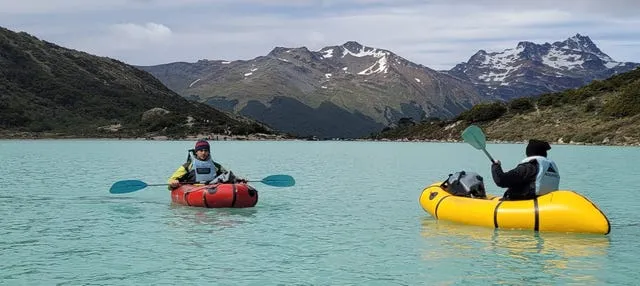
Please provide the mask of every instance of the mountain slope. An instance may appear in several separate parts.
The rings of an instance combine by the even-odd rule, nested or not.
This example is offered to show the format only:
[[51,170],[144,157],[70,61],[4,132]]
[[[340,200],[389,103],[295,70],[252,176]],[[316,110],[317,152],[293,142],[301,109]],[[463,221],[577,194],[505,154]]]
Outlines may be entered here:
[[262,121],[279,130],[305,136],[312,135],[323,137],[360,137],[379,130],[385,126],[393,124],[403,117],[410,117],[419,120],[426,117],[451,117],[475,104],[485,100],[470,83],[411,62],[389,51],[363,46],[356,42],[348,42],[339,46],[326,47],[318,51],[311,51],[306,48],[292,48],[276,47],[267,55],[247,61],[200,61],[196,63],[174,63],[156,66],[140,67],[154,75],[169,87],[187,98],[194,99]]
[[525,141],[532,138],[536,138],[558,143],[618,145],[640,145],[640,67],[635,70],[617,75],[605,80],[597,80],[581,88],[557,93],[549,93],[533,98],[518,98],[505,103],[479,104],[450,121],[433,121],[386,130],[374,137],[380,139],[460,140],[460,133],[470,124],[477,124],[483,128],[489,140],[502,141]]
[[617,62],[603,52],[593,43],[589,37],[578,34],[561,42],[547,43],[541,45],[529,42],[520,42],[515,49],[508,49],[502,52],[487,53],[483,49],[470,58],[468,62],[460,64],[451,69],[449,73],[458,77],[470,80],[475,85],[487,96],[508,99],[526,96],[539,95],[544,93],[560,91],[585,85],[595,79],[604,79],[616,74],[632,70],[640,65],[636,63],[625,63]]
[[151,73],[173,90],[186,97],[265,122],[277,129],[300,135],[314,135],[322,137],[361,137],[387,126],[393,126],[401,120],[419,121],[430,118],[452,118],[476,103],[539,95],[583,86],[595,79],[600,79],[631,70],[640,64],[616,62],[598,48],[588,37],[579,34],[564,41],[540,45],[529,42],[520,42],[516,48],[494,53],[480,51],[467,62],[460,64],[448,71],[439,72],[411,62],[389,51],[363,46],[354,41],[313,51],[303,48],[291,48],[277,47],[265,56],[246,61],[200,61],[196,63],[175,63],[141,68]]
[[61,47],[38,39],[25,33],[16,33],[0,27],[0,136],[10,136],[20,132],[53,133],[61,136],[102,137],[138,137],[160,135],[179,137],[189,134],[221,132],[228,128],[236,133],[269,132],[264,126],[236,116],[226,114],[207,105],[188,101],[167,88],[159,81],[148,73],[113,59],[99,57]]

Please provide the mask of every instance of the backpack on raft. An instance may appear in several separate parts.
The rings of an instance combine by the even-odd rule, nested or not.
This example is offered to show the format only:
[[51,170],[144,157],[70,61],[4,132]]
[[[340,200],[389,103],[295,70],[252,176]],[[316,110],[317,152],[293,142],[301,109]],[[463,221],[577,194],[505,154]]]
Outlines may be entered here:
[[449,174],[448,179],[444,181],[441,185],[445,190],[455,196],[471,197],[476,198],[486,198],[485,188],[482,176],[474,172],[469,172],[461,171],[453,174]]

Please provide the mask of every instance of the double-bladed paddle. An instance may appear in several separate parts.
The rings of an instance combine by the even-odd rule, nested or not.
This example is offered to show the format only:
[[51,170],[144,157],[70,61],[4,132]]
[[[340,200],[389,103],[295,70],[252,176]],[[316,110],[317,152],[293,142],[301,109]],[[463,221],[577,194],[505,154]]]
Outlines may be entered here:
[[[167,183],[161,184],[148,184],[140,180],[123,180],[115,183],[110,188],[109,192],[115,194],[120,194],[134,192],[145,188],[149,186],[167,186]],[[276,175],[271,175],[264,178],[260,180],[249,180],[246,182],[259,182],[270,186],[279,187],[289,187],[295,185],[295,181],[292,176],[281,174]]]
[[485,135],[482,130],[477,125],[471,125],[465,129],[462,133],[462,137],[465,142],[471,145],[475,148],[484,152],[491,161],[493,163],[495,163],[494,159],[491,156],[486,149],[486,139]]

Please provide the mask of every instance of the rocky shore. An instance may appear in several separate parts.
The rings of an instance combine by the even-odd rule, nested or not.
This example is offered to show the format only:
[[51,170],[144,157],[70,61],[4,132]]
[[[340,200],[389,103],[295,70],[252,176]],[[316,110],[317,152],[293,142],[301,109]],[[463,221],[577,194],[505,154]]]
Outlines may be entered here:
[[[324,140],[304,138],[295,138],[287,136],[275,134],[266,134],[260,133],[245,135],[211,134],[201,134],[188,136],[181,138],[171,138],[167,136],[127,137],[92,137],[72,136],[49,133],[28,133],[24,132],[4,133],[0,132],[0,140],[20,140],[31,139],[36,140],[59,139],[76,139],[99,140],[175,140],[194,141],[200,139],[204,139],[214,141],[358,141],[381,142],[422,142],[445,143],[464,143],[464,140],[448,139],[441,140],[439,139],[413,139],[409,138],[395,139],[372,139],[368,138],[350,139],[342,139],[338,138],[334,139]],[[597,146],[631,146],[636,147],[640,146],[640,142],[620,144],[609,142],[600,144],[579,142],[565,142],[564,141],[549,142],[554,145],[574,145]],[[526,141],[492,140],[486,140],[490,144],[526,144]]]

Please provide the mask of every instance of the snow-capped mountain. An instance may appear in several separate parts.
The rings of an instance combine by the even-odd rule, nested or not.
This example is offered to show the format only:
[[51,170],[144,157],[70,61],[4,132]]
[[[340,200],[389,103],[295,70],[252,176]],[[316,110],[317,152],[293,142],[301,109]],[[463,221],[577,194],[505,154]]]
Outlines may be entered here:
[[409,117],[417,121],[429,117],[449,118],[484,100],[470,82],[458,79],[444,72],[439,72],[411,62],[387,50],[367,47],[355,42],[347,42],[342,45],[326,47],[316,51],[311,51],[304,47],[296,48],[275,47],[268,55],[245,61],[200,61],[193,64],[177,63],[141,68],[153,74],[170,88],[186,97],[204,102],[223,109],[236,112],[266,123],[275,129],[299,135],[314,135],[320,137],[361,137],[396,123],[400,118]]
[[605,79],[615,74],[632,70],[640,65],[639,63],[617,62],[603,52],[593,43],[589,37],[578,34],[561,42],[547,43],[541,45],[529,42],[519,42],[516,48],[491,53],[481,50],[471,57],[468,62],[459,64],[449,71],[452,75],[469,80],[477,86],[485,96],[507,99],[518,97],[537,95],[544,93],[559,91],[582,86],[596,79]]
[[314,135],[320,137],[361,137],[396,123],[399,119],[409,117],[416,121],[429,117],[450,118],[479,102],[537,95],[583,86],[595,79],[602,79],[639,67],[638,63],[624,63],[616,62],[600,50],[588,37],[578,34],[561,42],[538,44],[522,41],[513,49],[489,53],[482,50],[472,56],[468,62],[460,64],[449,71],[437,71],[409,61],[387,50],[364,46],[353,41],[312,51],[304,47],[295,48],[277,47],[266,55],[245,61],[202,60],[195,63],[174,63],[140,68],[151,73],[171,89],[188,98],[207,103],[215,107],[234,112],[268,124],[275,129],[298,135]]

